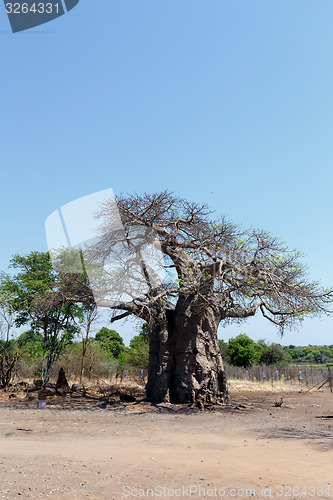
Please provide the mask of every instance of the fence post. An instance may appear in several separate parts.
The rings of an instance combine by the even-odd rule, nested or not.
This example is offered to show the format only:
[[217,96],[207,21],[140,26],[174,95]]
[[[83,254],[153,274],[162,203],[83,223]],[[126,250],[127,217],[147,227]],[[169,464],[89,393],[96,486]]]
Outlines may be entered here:
[[299,384],[301,384],[301,380],[303,379],[303,375],[301,370],[299,370]]
[[332,377],[331,366],[328,366],[329,382],[330,387],[330,391],[333,392],[332,381]]

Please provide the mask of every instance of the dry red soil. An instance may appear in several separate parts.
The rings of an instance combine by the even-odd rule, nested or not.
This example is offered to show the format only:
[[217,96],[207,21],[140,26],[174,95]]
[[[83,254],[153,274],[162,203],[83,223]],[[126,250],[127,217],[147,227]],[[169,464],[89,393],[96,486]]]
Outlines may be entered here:
[[155,406],[143,402],[106,404],[98,397],[58,397],[49,402],[45,410],[38,410],[35,402],[29,401],[22,395],[10,400],[3,393],[0,399],[0,499],[27,498],[77,499],[172,498],[251,498],[333,498],[333,393],[323,391],[282,393],[283,401],[281,408],[273,405],[281,399],[281,393],[249,392],[234,393],[228,406],[201,410],[163,404]]

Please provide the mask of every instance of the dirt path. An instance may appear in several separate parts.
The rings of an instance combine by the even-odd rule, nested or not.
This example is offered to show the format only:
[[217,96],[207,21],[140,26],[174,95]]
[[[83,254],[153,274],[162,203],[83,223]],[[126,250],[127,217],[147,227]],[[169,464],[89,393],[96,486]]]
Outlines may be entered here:
[[274,407],[274,402],[280,399],[281,394],[249,393],[235,393],[230,407],[211,411],[190,410],[164,405],[153,407],[143,403],[111,406],[81,403],[72,404],[67,400],[58,400],[45,410],[37,410],[34,404],[20,401],[0,403],[0,499],[27,498],[79,499],[168,498],[271,498],[333,498],[333,419],[320,417],[333,415],[333,395],[328,392],[284,394],[282,407]]

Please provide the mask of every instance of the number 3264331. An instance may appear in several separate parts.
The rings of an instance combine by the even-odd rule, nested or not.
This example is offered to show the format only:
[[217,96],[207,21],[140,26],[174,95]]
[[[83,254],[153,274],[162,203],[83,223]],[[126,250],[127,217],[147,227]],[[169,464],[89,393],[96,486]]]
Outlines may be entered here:
[[34,3],[30,6],[26,3],[6,3],[6,12],[9,14],[28,14],[26,13],[40,14],[47,13],[45,14],[59,13],[59,3],[54,4],[50,3]]

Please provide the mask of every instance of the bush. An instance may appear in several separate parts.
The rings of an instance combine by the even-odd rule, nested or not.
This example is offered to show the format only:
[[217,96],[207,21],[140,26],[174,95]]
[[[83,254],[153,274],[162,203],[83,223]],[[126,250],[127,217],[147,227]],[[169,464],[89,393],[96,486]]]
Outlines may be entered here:
[[243,367],[247,367],[252,366],[259,363],[261,358],[262,349],[261,345],[260,345],[255,342],[245,334],[241,334],[236,337],[229,340],[228,345],[227,354],[229,362],[233,365]]
[[130,348],[126,352],[125,359],[125,363],[135,368],[148,369],[149,361],[149,328],[148,323],[144,323],[138,335],[134,336],[130,342]]
[[125,346],[122,338],[116,330],[111,330],[105,327],[104,327],[96,334],[95,339],[100,343],[101,347],[113,357],[116,358],[123,352],[125,351]]
[[[95,376],[103,378],[108,376],[108,371],[110,367],[115,372],[118,366],[118,361],[112,358],[108,352],[104,350],[100,343],[96,341],[93,341],[88,343],[84,364],[84,370],[83,375],[90,377],[92,372],[94,377]],[[58,369],[62,366],[65,368],[72,370],[72,375],[76,375],[79,376],[80,372],[82,356],[82,343],[78,342],[68,346],[66,349],[64,354],[58,363],[56,368]]]
[[292,358],[291,357],[288,352],[286,352],[280,344],[271,343],[267,345],[263,343],[262,345],[262,350],[260,362],[263,364],[278,366],[284,366],[288,365]]
[[149,349],[148,344],[142,343],[136,345],[136,346],[128,350],[125,357],[125,363],[136,368],[144,369],[148,369],[149,361]]

